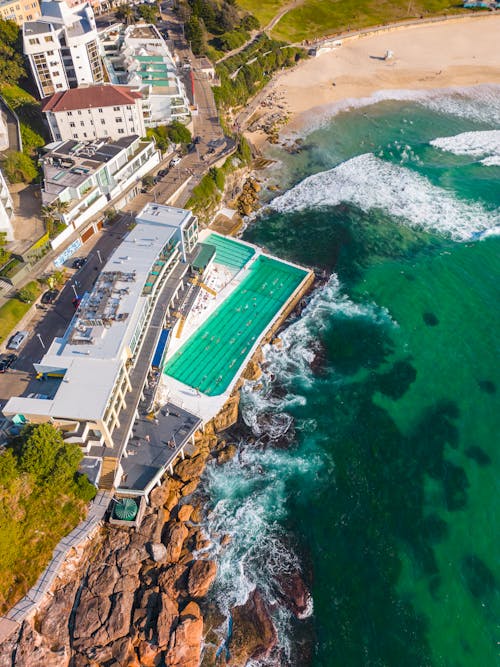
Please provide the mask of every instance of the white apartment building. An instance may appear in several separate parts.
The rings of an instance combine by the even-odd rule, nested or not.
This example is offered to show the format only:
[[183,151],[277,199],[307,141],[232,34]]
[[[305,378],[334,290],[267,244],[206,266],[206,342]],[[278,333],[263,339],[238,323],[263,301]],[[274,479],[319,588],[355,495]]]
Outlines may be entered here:
[[[91,291],[83,296],[79,307],[64,334],[54,338],[40,362],[33,365],[41,380],[44,396],[11,397],[2,412],[16,423],[51,423],[60,428],[66,441],[80,445],[84,452],[97,459],[110,459],[114,469],[120,475],[119,457],[128,455],[125,449],[131,433],[132,421],[128,424],[142,395],[142,387],[133,387],[131,381],[137,368],[149,367],[154,350],[148,336],[158,337],[162,327],[151,325],[154,320],[162,322],[183,285],[183,278],[189,267],[181,260],[197,240],[198,223],[191,211],[149,203],[136,218],[136,224],[106,262]],[[144,475],[149,483],[164,472],[157,454],[154,464],[145,467]],[[170,282],[163,302],[158,300],[168,280]],[[124,418],[123,409],[129,407],[129,418]],[[200,420],[193,421],[193,430]]]
[[128,87],[109,84],[100,84],[89,87],[81,87],[54,94],[42,104],[42,110],[45,114],[54,141],[66,141],[73,139],[81,141],[104,138],[118,139],[135,134],[144,137],[146,133],[142,105],[142,94]]
[[23,26],[23,49],[28,61],[41,98],[84,84],[102,83],[105,78],[100,54],[97,33],[93,11],[89,4],[82,4],[70,8],[64,0],[42,0],[41,5],[42,16],[37,20],[25,22]]
[[115,84],[129,86],[142,94],[143,99],[142,103],[144,119],[146,127],[153,127],[166,124],[174,120],[184,121],[190,118],[190,105],[183,82],[179,76],[176,63],[165,41],[153,25],[115,26],[100,32],[100,41],[103,60],[110,81]]
[[67,225],[66,229],[52,241],[52,246],[57,247],[86,222],[109,206],[110,201],[117,202],[121,195],[131,198],[140,190],[142,177],[160,163],[160,154],[153,141],[144,141],[136,134],[113,141],[106,139],[83,142],[73,140],[47,145],[49,150],[42,158],[43,177],[42,204],[47,205],[59,203],[67,203],[67,211],[57,213],[62,221]]
[[0,232],[5,233],[7,241],[12,241],[14,238],[13,230],[11,222],[14,215],[14,207],[12,199],[4,177],[0,170]]

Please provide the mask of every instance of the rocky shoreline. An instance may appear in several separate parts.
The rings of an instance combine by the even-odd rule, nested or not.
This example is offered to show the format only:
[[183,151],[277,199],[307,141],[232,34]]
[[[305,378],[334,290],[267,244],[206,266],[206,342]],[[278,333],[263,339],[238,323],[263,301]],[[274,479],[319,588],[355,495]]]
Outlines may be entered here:
[[[203,500],[196,491],[207,462],[212,459],[220,466],[234,456],[238,447],[224,438],[224,433],[238,421],[239,390],[245,380],[257,380],[261,375],[260,363],[262,355],[260,349],[247,367],[230,398],[217,416],[195,435],[195,454],[176,464],[173,475],[152,491],[144,518],[137,531],[106,524],[83,552],[78,561],[67,568],[34,617],[26,620],[18,631],[0,646],[0,667],[88,667],[152,667],[158,665],[169,667],[208,667],[214,665],[243,667],[251,660],[271,656],[278,640],[270,611],[257,588],[244,604],[232,609],[232,632],[228,648],[231,663],[226,661],[223,633],[228,621],[206,596],[217,574],[217,563],[205,556],[212,545],[204,530]],[[304,587],[295,583],[292,591],[287,583],[282,586],[285,601],[299,618],[308,595]],[[216,536],[221,549],[230,542],[230,535]]]

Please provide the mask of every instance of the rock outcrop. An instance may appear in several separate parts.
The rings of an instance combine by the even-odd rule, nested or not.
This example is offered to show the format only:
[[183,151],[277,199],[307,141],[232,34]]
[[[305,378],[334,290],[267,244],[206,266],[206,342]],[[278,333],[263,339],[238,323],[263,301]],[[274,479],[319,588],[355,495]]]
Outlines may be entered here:
[[256,589],[249,597],[245,604],[233,608],[232,612],[233,618],[233,633],[230,641],[231,667],[244,667],[250,659],[261,659],[268,657],[277,643],[277,634],[270,615],[260,592]]
[[206,596],[216,576],[217,568],[215,561],[205,560],[196,560],[193,564],[190,570],[188,578],[188,592],[191,597],[196,598],[200,598]]

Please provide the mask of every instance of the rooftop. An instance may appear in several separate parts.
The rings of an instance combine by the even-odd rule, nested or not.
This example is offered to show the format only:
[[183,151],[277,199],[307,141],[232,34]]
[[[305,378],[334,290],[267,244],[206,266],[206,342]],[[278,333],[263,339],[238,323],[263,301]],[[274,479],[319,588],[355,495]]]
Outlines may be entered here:
[[168,210],[161,216],[138,214],[136,224],[107,261],[91,292],[84,295],[80,305],[65,333],[61,338],[55,338],[40,363],[35,365],[36,370],[43,373],[65,370],[64,377],[57,391],[51,400],[43,399],[11,398],[8,404],[9,413],[50,415],[56,418],[95,419],[103,415],[110,395],[130,346],[148,299],[143,291],[160,253],[168,247],[172,253],[176,246],[173,238],[178,228],[192,212],[161,206]]
[[42,108],[44,112],[51,111],[56,112],[81,109],[85,109],[116,106],[135,104],[135,100],[142,97],[141,93],[137,92],[126,86],[109,85],[102,84],[93,86],[73,88],[63,92],[56,93],[44,101]]
[[134,25],[136,26],[131,26],[128,32],[128,36],[133,39],[151,39],[164,41],[161,36],[153,25]]
[[43,157],[44,187],[44,193],[48,195],[57,195],[67,187],[76,188],[88,179],[91,174],[114,158],[139,139],[139,135],[132,135],[113,141],[107,138],[94,141],[82,142],[71,140],[54,144],[50,144],[51,148]]
[[51,24],[44,21],[28,21],[23,24],[23,30],[25,35],[27,36],[41,34],[48,32],[51,32],[52,28]]

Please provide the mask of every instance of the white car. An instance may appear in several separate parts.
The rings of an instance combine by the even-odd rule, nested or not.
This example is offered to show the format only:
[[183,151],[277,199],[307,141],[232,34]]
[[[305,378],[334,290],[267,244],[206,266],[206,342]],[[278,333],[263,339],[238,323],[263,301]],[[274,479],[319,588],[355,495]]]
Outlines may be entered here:
[[18,331],[11,339],[8,344],[7,348],[10,349],[18,350],[29,336],[29,331]]
[[181,158],[179,156],[175,156],[170,162],[169,166],[171,167],[175,167],[176,166],[181,162]]

